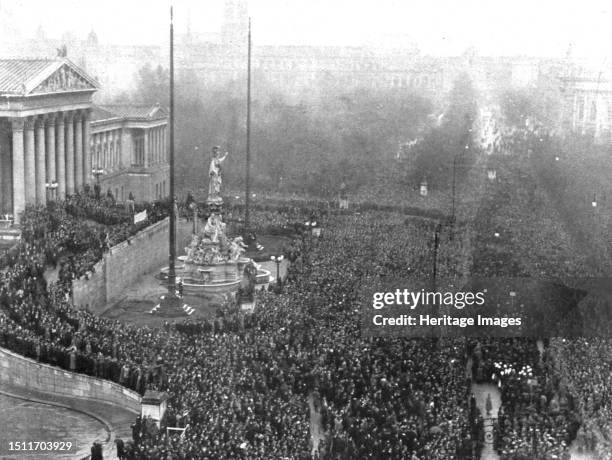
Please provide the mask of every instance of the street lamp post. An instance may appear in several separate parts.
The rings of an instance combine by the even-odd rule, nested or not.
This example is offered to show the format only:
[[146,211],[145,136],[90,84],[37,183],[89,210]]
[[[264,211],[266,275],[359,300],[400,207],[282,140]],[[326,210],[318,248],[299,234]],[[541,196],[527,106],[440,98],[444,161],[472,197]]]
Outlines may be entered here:
[[92,168],[92,176],[93,174],[96,179],[96,181],[99,185],[99,180],[100,176],[104,174],[104,169],[98,166],[94,168]]
[[275,256],[271,256],[271,260],[276,263],[276,276],[277,284],[279,291],[282,289],[282,280],[280,276],[280,265],[281,263],[284,259],[284,255],[280,254],[282,255]]
[[317,238],[320,237],[321,232],[321,228],[316,221],[310,221],[305,224],[307,226],[309,233],[313,236]]
[[[451,230],[450,237],[452,240],[454,231],[453,232],[456,215],[455,217],[456,209],[456,177],[457,161],[459,157],[462,152],[460,151],[455,154],[453,158],[453,162],[452,185],[452,199],[451,222]],[[464,150],[468,150],[470,146],[466,144]]]
[[428,184],[426,179],[423,179],[420,185],[420,195],[424,197],[427,196],[428,192]]
[[321,229],[317,226],[317,222],[315,221],[306,221],[305,224],[307,231],[311,236],[318,237],[320,236]]
[[47,192],[47,201],[55,201],[56,195],[56,191],[58,187],[58,183],[54,180],[45,184]]
[[432,290],[434,293],[436,289],[437,271],[438,253],[440,237],[440,234],[442,230],[442,224],[438,223],[435,228],[434,233],[433,261],[432,276]]
[[97,199],[101,198],[100,197],[100,176],[104,174],[104,169],[99,166],[94,167],[96,168],[92,168],[92,175],[96,178],[96,182],[95,193]]
[[311,221],[306,221],[305,224],[307,231],[308,234],[312,235],[312,225]]

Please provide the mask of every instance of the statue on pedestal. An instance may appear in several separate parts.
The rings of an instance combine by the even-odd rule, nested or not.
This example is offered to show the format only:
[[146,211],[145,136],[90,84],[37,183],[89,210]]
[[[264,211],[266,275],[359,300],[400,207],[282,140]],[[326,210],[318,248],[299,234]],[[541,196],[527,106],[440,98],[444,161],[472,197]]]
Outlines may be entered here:
[[206,239],[214,243],[217,243],[221,241],[225,235],[225,230],[226,224],[222,222],[220,214],[212,213],[209,217],[204,227],[203,234],[204,239]]
[[209,185],[207,203],[220,204],[222,201],[221,195],[222,175],[222,164],[229,152],[225,152],[221,157],[219,146],[214,146],[212,152],[212,157],[209,168]]

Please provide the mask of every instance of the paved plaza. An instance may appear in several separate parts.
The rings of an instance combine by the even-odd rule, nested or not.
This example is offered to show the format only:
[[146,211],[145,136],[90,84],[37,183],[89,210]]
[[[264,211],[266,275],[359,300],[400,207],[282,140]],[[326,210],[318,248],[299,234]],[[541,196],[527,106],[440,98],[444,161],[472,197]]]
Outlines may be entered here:
[[[115,439],[131,439],[131,426],[137,414],[118,406],[97,401],[48,394],[20,387],[0,385],[0,412],[5,420],[12,422],[3,424],[2,443],[9,439],[28,441],[77,441],[77,450],[68,455],[28,455],[28,460],[45,459],[81,459],[89,454],[93,441],[102,442],[105,460],[116,458]],[[5,447],[0,452],[0,459],[5,460],[24,458],[17,456],[7,456]]]
[[[184,321],[185,317],[169,318],[149,314],[151,310],[159,302],[159,298],[167,292],[165,288],[156,277],[160,270],[156,269],[142,277],[124,293],[124,298],[108,307],[101,316],[107,318],[152,327],[162,327],[166,322],[171,323]],[[215,319],[217,311],[221,308],[224,301],[223,295],[217,294],[213,294],[203,297],[185,296],[183,301],[195,309],[193,314],[188,317],[192,320],[203,319]],[[270,283],[275,283],[277,270],[275,263],[269,260],[257,263],[264,269],[270,271]],[[281,278],[286,278],[289,262],[285,259],[280,263],[278,272]]]
[[[0,394],[0,411],[6,421],[11,420],[3,425],[2,443],[6,444],[9,440],[57,442],[69,441],[77,444],[77,450],[65,456],[59,453],[38,455],[28,455],[28,459],[47,459],[51,458],[64,459],[81,458],[89,453],[93,441],[105,441],[109,439],[109,433],[102,422],[84,413],[53,405],[39,403]],[[3,446],[1,451],[3,459],[18,459],[24,457],[19,455],[11,456],[6,456],[7,447]]]

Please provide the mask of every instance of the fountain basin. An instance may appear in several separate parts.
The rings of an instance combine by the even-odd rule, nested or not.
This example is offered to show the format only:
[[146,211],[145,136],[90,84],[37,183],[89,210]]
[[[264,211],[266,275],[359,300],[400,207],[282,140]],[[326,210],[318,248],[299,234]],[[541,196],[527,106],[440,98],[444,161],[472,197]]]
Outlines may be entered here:
[[[237,292],[241,284],[242,278],[242,273],[246,264],[239,261],[236,263],[222,263],[210,265],[202,265],[186,263],[176,265],[175,270],[176,276],[181,279],[183,287],[183,294],[193,296]],[[269,285],[271,272],[265,269],[257,269],[255,290],[267,289]],[[160,269],[158,277],[163,283],[168,279],[169,267],[164,267]]]

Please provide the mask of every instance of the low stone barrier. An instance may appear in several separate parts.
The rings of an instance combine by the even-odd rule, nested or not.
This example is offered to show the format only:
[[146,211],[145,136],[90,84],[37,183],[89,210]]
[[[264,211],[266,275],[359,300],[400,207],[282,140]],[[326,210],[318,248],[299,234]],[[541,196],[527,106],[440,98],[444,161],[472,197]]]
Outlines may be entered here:
[[141,396],[137,393],[112,382],[81,374],[74,373],[27,358],[0,347],[0,383],[31,389],[46,393],[77,398],[95,400],[120,406],[136,413],[140,413]]

